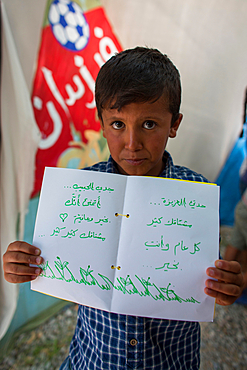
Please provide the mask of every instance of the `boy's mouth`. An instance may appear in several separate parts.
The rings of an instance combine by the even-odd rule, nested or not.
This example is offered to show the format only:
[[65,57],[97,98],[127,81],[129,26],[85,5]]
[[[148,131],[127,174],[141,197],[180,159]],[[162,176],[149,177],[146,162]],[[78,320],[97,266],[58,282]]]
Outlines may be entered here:
[[135,158],[137,159],[125,159],[125,160],[128,164],[136,166],[134,165],[140,165],[146,160],[144,159],[139,159]]

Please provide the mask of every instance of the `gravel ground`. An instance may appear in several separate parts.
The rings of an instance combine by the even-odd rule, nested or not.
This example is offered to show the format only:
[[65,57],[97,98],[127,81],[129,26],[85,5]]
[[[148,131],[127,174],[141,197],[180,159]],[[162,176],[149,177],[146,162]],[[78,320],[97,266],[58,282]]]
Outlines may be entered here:
[[[67,355],[71,338],[75,327],[77,306],[73,305],[65,308],[45,323],[34,330],[20,335],[15,344],[15,348],[6,356],[0,366],[0,370],[58,370],[60,365]],[[217,306],[215,319],[213,323],[202,323],[201,365],[201,370],[247,370],[247,306],[235,304],[228,307]]]
[[[34,330],[22,334],[17,338],[14,349],[6,356],[0,365],[0,370],[58,370],[61,364],[67,355],[69,348],[69,344],[75,328],[77,307],[76,305],[69,305],[43,324]],[[213,323],[201,323],[202,332],[201,355],[201,370],[247,370],[247,305],[236,304],[226,307],[217,306],[215,318]],[[223,242],[225,236],[223,232]],[[226,240],[228,235],[226,232]]]

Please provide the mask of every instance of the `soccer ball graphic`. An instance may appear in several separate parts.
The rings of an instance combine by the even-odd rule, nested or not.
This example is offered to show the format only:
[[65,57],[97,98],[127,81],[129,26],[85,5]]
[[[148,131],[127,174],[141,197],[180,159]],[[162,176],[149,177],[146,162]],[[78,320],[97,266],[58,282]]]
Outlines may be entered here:
[[83,14],[82,10],[77,3],[69,0],[54,0],[51,5],[49,11],[48,15],[48,19],[52,28],[53,33],[55,37],[60,44],[66,48],[74,51],[78,51],[83,49],[87,45],[89,38],[89,26]]

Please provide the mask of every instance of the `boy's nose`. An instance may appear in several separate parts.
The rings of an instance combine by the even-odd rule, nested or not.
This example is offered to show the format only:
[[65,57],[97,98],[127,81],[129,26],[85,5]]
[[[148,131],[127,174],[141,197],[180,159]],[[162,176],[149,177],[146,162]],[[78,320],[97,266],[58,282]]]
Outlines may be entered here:
[[134,151],[142,149],[142,142],[140,134],[138,131],[139,130],[132,129],[130,129],[126,131],[125,140],[125,148],[129,150]]

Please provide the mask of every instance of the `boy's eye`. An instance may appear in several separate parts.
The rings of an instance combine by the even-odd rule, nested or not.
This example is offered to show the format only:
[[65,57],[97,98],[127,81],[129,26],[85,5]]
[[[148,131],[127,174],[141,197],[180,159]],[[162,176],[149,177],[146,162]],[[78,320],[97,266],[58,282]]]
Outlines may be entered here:
[[149,129],[149,130],[154,128],[156,125],[157,124],[153,121],[149,120],[147,122],[146,120],[143,124],[143,126],[145,129]]
[[112,127],[117,130],[122,129],[124,127],[124,123],[120,121],[115,121],[112,123]]

